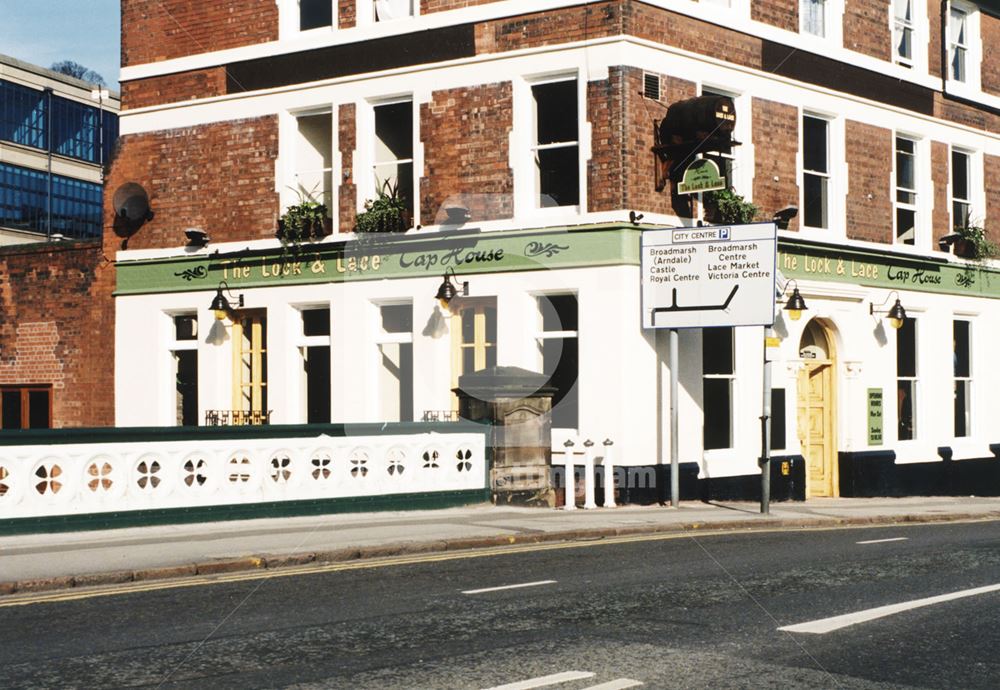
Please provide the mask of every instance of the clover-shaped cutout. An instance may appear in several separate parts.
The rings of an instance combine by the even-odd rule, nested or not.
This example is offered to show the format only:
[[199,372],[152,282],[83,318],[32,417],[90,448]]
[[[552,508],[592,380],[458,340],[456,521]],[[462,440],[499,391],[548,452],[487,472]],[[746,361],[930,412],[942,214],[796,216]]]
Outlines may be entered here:
[[472,454],[471,450],[467,449],[459,449],[456,454],[458,460],[457,467],[458,471],[467,471],[471,470],[472,466],[471,460]]

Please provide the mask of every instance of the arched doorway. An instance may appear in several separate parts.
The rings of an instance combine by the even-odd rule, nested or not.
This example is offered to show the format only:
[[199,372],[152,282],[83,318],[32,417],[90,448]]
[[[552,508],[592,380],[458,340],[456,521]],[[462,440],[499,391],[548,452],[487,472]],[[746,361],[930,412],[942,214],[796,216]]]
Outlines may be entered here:
[[804,363],[798,375],[798,434],[806,464],[806,497],[834,497],[839,495],[837,464],[836,429],[836,356],[832,334],[819,320],[814,319],[807,324],[800,341],[799,353]]

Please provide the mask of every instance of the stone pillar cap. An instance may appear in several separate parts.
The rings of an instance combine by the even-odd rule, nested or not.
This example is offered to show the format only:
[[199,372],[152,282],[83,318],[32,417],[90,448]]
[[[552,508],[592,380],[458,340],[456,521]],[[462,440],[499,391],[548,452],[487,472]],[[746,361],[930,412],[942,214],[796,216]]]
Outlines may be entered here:
[[457,394],[481,399],[502,398],[525,398],[533,395],[552,396],[558,390],[554,386],[548,385],[549,377],[543,374],[518,367],[508,366],[496,366],[460,376],[457,387],[452,390]]

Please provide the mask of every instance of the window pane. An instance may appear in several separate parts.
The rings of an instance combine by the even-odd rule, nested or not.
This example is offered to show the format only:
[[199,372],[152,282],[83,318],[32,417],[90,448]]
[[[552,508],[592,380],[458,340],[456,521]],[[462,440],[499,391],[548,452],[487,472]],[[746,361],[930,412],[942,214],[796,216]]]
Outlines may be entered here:
[[971,372],[970,359],[970,335],[969,322],[960,320],[954,322],[953,335],[954,357],[954,377],[969,377]]
[[952,194],[956,199],[969,200],[969,155],[958,151],[952,151]]
[[969,436],[971,432],[970,415],[970,391],[971,387],[969,381],[957,380],[954,383],[954,433],[955,437],[962,437]]
[[704,449],[730,448],[731,444],[731,379],[703,379],[704,415]]
[[485,335],[486,342],[495,344],[497,341],[497,312],[496,308],[490,307],[485,307],[483,310],[485,317],[486,330]]
[[329,423],[331,419],[331,381],[330,346],[313,346],[305,349],[305,355],[303,363],[306,383],[306,415],[307,423]]
[[915,243],[915,211],[901,208],[896,211],[897,227],[897,240],[902,243],[911,245]]
[[197,339],[197,317],[194,315],[180,315],[174,317],[175,333],[175,339],[178,341],[188,341]]
[[731,328],[705,328],[703,332],[703,373],[707,375],[731,375],[733,371],[733,341]]
[[564,142],[574,142],[578,141],[577,116],[577,80],[567,81],[536,85],[532,87],[536,108],[536,143],[541,145]]
[[304,31],[307,30],[327,26],[332,26],[332,12],[333,0],[298,0],[299,4],[300,22],[300,30]]
[[825,36],[825,0],[802,0],[801,8],[803,15],[803,27],[806,32],[819,36]]
[[539,205],[543,207],[554,206],[571,206],[579,203],[579,184],[578,145],[558,148],[538,150],[537,161],[539,177]]
[[28,402],[29,406],[28,423],[28,428],[50,428],[51,424],[50,415],[50,392],[46,390],[28,391]]
[[404,159],[411,159],[413,151],[413,134],[412,101],[375,106],[376,162],[381,162]]
[[828,127],[828,121],[811,117],[803,117],[803,159],[805,170],[828,173],[828,145],[827,141]]
[[330,336],[330,310],[327,308],[318,308],[316,309],[302,309],[303,329],[304,336]]
[[898,416],[898,440],[910,440],[915,437],[914,420],[913,412],[915,408],[915,401],[914,397],[915,389],[914,382],[910,380],[902,380],[897,382]]
[[198,426],[198,389],[197,350],[184,350],[174,352],[175,363],[176,421],[177,426]]
[[552,426],[560,428],[576,428],[578,424],[578,394],[576,385],[579,367],[578,358],[578,342],[576,338],[552,338],[543,340],[543,372],[549,376],[548,384],[556,388],[552,403]]
[[916,319],[910,317],[904,320],[902,327],[897,330],[897,377],[915,377],[917,373],[916,364]]
[[576,331],[578,327],[578,308],[576,295],[550,295],[539,298],[539,306],[542,313],[542,331]]
[[806,173],[803,177],[804,187],[803,199],[804,203],[804,225],[810,227],[824,228],[828,227],[827,212],[827,178]]
[[771,429],[770,450],[777,450],[785,448],[786,442],[786,428],[785,389],[781,388],[772,388],[771,395]]
[[915,189],[914,150],[914,142],[904,139],[897,139],[896,166],[896,179],[897,187],[911,189]]
[[412,320],[412,304],[402,304],[400,305],[388,305],[380,307],[382,329],[387,333],[409,333],[413,331]]
[[21,419],[21,390],[6,390],[2,392],[2,429],[18,429],[22,428]]

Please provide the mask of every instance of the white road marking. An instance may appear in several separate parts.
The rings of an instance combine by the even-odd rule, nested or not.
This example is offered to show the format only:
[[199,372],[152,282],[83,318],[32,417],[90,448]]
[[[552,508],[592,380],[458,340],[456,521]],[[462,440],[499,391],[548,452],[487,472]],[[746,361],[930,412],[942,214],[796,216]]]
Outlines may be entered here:
[[512,589],[531,587],[553,584],[558,581],[552,580],[546,580],[544,581],[540,581],[486,588],[462,591],[463,594],[477,594]]
[[898,537],[896,538],[891,538],[871,540],[861,541],[856,542],[856,544],[863,545],[883,543],[891,542],[904,541],[909,539],[905,537]]
[[644,685],[641,681],[631,679],[623,678],[596,685],[585,688],[582,690],[623,690]]
[[569,671],[507,684],[486,689],[487,690],[525,690],[559,684],[565,682],[595,677],[596,674],[592,672]]
[[856,624],[870,621],[914,609],[954,600],[993,592],[1000,591],[1000,584],[985,586],[891,605],[883,606],[857,612],[779,628],[782,631],[818,634],[823,634]]

